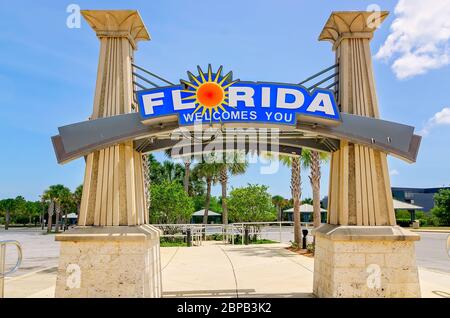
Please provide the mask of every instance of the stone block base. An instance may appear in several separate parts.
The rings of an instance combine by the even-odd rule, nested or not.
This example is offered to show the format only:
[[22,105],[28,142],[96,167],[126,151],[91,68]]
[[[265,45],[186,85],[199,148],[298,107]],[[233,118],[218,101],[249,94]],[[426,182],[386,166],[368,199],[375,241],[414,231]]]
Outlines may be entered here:
[[79,227],[56,236],[56,240],[61,242],[60,255],[55,294],[56,297],[162,297],[159,230],[150,225],[131,227],[124,226],[110,227]]
[[326,224],[315,231],[315,255],[313,293],[318,297],[421,297],[417,268],[415,260],[415,251],[414,242],[420,239],[418,235],[396,226],[335,226]]

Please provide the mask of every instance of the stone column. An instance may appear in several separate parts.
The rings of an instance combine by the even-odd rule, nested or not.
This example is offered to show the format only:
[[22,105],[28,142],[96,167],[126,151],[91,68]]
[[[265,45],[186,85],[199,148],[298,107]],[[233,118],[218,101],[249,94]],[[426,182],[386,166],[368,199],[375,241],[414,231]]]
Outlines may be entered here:
[[[143,164],[141,154],[134,150],[132,140],[91,153],[87,156],[78,227],[55,238],[62,243],[56,290],[56,297],[160,297],[161,291],[159,252],[159,231],[148,224],[148,211],[145,198]],[[133,55],[138,41],[151,39],[138,12],[131,10],[86,10],[81,12],[83,16],[95,31],[100,42],[100,52],[93,109],[91,120],[136,111],[133,99],[132,68]]]
[[[396,226],[386,154],[374,149],[342,140],[340,150],[332,153],[328,202],[328,224],[316,230],[316,248],[314,282],[314,293],[320,297],[420,297],[417,269],[415,262],[414,242],[420,237]],[[342,112],[363,116],[379,118],[379,114],[371,58],[370,41],[376,28],[387,16],[388,12],[375,13],[371,12],[333,12],[326,23],[318,40],[331,40],[339,68],[339,79],[338,102]]]

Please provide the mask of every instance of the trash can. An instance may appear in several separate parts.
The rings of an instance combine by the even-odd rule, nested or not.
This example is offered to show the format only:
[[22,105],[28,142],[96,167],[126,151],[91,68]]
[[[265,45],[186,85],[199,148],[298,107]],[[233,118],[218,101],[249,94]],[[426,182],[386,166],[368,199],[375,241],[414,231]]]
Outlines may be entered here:
[[302,241],[302,249],[306,249],[307,247],[307,239],[308,231],[307,229],[303,229],[302,232],[303,236]]
[[249,230],[248,226],[245,226],[244,231],[244,244],[247,245],[249,244]]
[[192,245],[192,235],[191,230],[189,227],[186,231],[186,239],[187,247],[191,247]]
[[412,223],[413,230],[414,229],[419,229],[420,225],[420,220],[414,220]]

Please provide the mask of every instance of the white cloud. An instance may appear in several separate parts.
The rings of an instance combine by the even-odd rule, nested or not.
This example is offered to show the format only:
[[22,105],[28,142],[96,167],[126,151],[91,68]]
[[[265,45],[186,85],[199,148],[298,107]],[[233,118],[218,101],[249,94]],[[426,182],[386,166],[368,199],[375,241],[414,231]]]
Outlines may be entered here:
[[395,169],[393,169],[389,171],[389,175],[392,176],[394,176],[399,175],[399,171]]
[[390,28],[390,33],[386,40],[375,55],[376,59],[393,59],[391,67],[397,78],[402,79],[425,73],[430,70],[439,68],[444,66],[450,64],[450,0],[399,0],[395,8],[394,13],[396,17]]
[[418,132],[420,133],[419,134],[424,136],[428,134],[433,127],[439,125],[450,125],[450,107],[444,107],[442,110],[434,114],[434,116],[429,119],[422,130]]

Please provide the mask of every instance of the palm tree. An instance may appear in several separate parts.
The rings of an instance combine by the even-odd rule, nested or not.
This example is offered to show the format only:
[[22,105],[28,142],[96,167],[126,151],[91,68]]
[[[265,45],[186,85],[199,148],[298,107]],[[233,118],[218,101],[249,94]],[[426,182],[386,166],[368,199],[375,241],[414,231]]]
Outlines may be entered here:
[[190,159],[185,159],[184,161],[183,159],[184,165],[184,178],[183,183],[185,192],[188,193],[189,193],[190,169],[191,162]]
[[246,161],[242,162],[237,156],[234,156],[231,162],[224,162],[219,164],[220,170],[220,179],[222,194],[222,224],[228,224],[228,217],[227,198],[227,194],[228,172],[233,176],[235,175],[244,174],[248,167],[248,162]]
[[294,224],[294,242],[299,246],[300,246],[302,234],[301,233],[300,207],[301,201],[300,202],[301,195],[301,168],[300,166],[301,156],[295,155],[290,156],[280,156],[281,162],[286,166],[291,168],[291,185],[290,185],[293,202],[293,206],[294,210],[293,214]]
[[273,203],[277,210],[277,220],[281,222],[282,220],[282,211],[288,204],[289,203],[288,200],[283,197],[279,195],[276,195],[272,197],[272,203]]
[[[182,158],[184,165],[184,170],[183,183],[184,189],[186,193],[189,193],[190,175],[191,157],[189,156],[183,156]],[[165,154],[168,158],[172,158],[173,160],[171,149],[167,149],[165,152]]]
[[183,178],[184,170],[182,165],[171,161],[166,160],[162,163],[163,173],[163,179],[168,181],[170,182],[179,181],[177,182],[182,182]]
[[328,153],[320,152],[312,150],[304,150],[302,154],[302,162],[304,167],[310,169],[310,174],[309,179],[311,184],[313,195],[313,219],[315,228],[319,227],[321,224],[320,199],[320,185],[321,171],[320,166],[322,162],[326,162],[328,159]]
[[203,224],[207,224],[208,218],[208,212],[210,204],[211,195],[211,191],[212,185],[219,181],[221,168],[220,164],[216,163],[201,162],[196,165],[194,169],[196,175],[200,177],[205,179],[207,187],[205,203],[203,220]]
[[48,216],[47,229],[47,233],[50,233],[52,229],[52,220],[54,212],[54,207],[55,205],[53,200],[46,200],[49,201],[48,208]]
[[51,232],[52,221],[51,219],[53,211],[54,206],[56,216],[55,227],[55,232],[59,232],[59,222],[61,211],[61,203],[64,203],[70,200],[71,194],[70,190],[66,187],[61,184],[51,186],[46,190],[42,196],[44,200],[50,200],[49,213],[49,220],[48,225]]
[[46,201],[47,200],[43,199],[42,195],[40,196],[41,200],[41,206],[42,208],[40,220],[41,225],[41,229],[44,230],[44,223],[45,213],[46,205]]
[[8,230],[10,222],[11,217],[11,213],[15,208],[15,199],[9,198],[11,199],[5,199],[0,201],[0,209],[5,211],[5,230]]
[[[78,218],[79,218],[81,202],[83,189],[83,185],[79,185],[75,190],[73,193],[72,197],[73,201],[76,206],[77,210],[77,225],[78,223]],[[67,216],[66,219],[67,221]]]
[[[292,203],[294,210],[293,214],[294,224],[294,241],[297,246],[300,246],[301,236],[302,238],[301,229],[300,209],[301,201],[301,168],[300,164],[302,157],[302,151],[299,155],[295,154],[289,155],[278,155],[277,157],[282,163],[284,165],[291,168],[291,184],[290,184],[292,199]],[[274,159],[273,154],[269,152],[267,153],[261,153],[261,155],[269,159]]]

